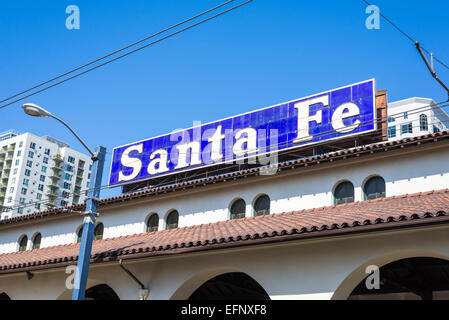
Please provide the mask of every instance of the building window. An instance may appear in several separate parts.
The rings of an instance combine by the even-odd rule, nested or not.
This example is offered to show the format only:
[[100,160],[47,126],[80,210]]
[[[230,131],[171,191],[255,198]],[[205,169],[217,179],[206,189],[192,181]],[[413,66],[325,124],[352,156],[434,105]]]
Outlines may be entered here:
[[63,188],[66,189],[70,189],[71,188],[71,184],[70,184],[66,182],[63,183]]
[[17,157],[20,157],[21,155],[21,151],[20,149],[17,153]]
[[44,187],[44,185],[40,184],[38,186],[38,190],[41,191],[43,191]]
[[408,119],[408,112],[404,112],[404,119]]
[[413,133],[413,130],[412,123],[407,123],[409,124],[403,124],[401,127],[401,132],[402,134]]
[[72,179],[72,175],[68,174],[67,172],[65,175],[65,180],[71,181]]
[[394,118],[390,116],[388,118],[388,123],[395,122],[395,118]]
[[26,169],[24,174],[26,174],[24,175],[29,177],[31,173],[32,172],[28,169]]
[[19,203],[21,204],[25,204],[25,201],[26,199],[22,197],[19,198]]
[[40,210],[40,203],[35,203],[35,209]]
[[433,132],[436,133],[440,132],[440,129],[434,125],[433,128]]
[[32,249],[39,249],[41,244],[41,234],[39,233],[37,233],[34,237],[32,241]]
[[428,131],[428,120],[427,116],[428,115],[422,114],[420,116],[420,131]]
[[20,149],[23,145],[23,141],[20,141],[19,143],[19,147]]
[[369,200],[373,199],[382,198],[386,196],[386,188],[385,181],[382,177],[378,176],[376,176],[371,178],[365,183],[364,190],[364,196],[365,200]]
[[14,187],[12,187],[11,186],[10,191],[11,194],[14,193]]
[[234,202],[231,207],[231,213],[230,218],[231,220],[236,219],[244,218],[245,216],[246,208],[246,204],[244,200],[243,199],[239,199]]
[[263,195],[259,197],[258,197],[254,204],[254,216],[267,215],[271,214],[270,213],[270,199],[267,195]]
[[7,203],[11,203],[12,201],[12,197],[8,197]]
[[74,164],[75,162],[75,158],[71,156],[68,156],[68,162]]
[[67,164],[66,167],[66,171],[73,172],[74,170],[73,171],[73,166]]
[[335,189],[334,194],[334,203],[335,205],[354,202],[354,187],[352,183],[348,181],[340,183]]
[[29,179],[26,179],[26,177],[23,181],[23,185],[28,186],[29,184]]
[[36,144],[33,142],[30,143],[30,148],[33,149],[37,148],[36,147]]
[[104,227],[102,223],[98,223],[96,227],[95,226],[94,235],[94,240],[102,240],[103,236]]
[[47,178],[43,175],[40,175],[40,180],[41,182],[45,182],[45,178]]
[[18,170],[18,168],[15,168],[13,171],[13,175],[16,175]]
[[17,211],[18,211],[19,214],[23,214],[24,207],[23,209],[23,207],[19,207]]
[[42,194],[41,193],[37,193],[36,196],[36,197],[38,200],[42,200]]
[[45,157],[43,159],[43,163],[46,164],[48,164],[49,158]]
[[60,203],[61,206],[64,207],[68,205],[68,202],[64,200],[61,200]]
[[15,166],[18,166],[20,161],[18,158],[15,162]]
[[158,231],[159,217],[157,214],[153,214],[147,219],[146,228],[146,232],[151,232]]
[[46,173],[47,169],[47,167],[46,166],[42,166],[42,172]]
[[32,166],[32,161],[31,160],[27,160],[26,166],[31,168]]
[[47,155],[50,155],[50,149],[46,148],[44,153]]
[[388,127],[388,138],[392,138],[396,137],[396,126],[390,126],[392,127]]
[[166,229],[174,229],[178,227],[179,215],[178,211],[174,210],[168,214],[166,222]]
[[19,240],[19,246],[18,251],[26,251],[27,247],[28,239],[26,235],[23,235]]
[[30,158],[34,158],[34,152],[30,151],[29,152],[28,157]]

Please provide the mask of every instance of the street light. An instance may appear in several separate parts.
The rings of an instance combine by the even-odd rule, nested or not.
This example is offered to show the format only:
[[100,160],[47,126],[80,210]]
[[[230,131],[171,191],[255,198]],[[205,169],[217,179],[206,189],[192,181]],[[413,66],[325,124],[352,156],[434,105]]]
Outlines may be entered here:
[[90,261],[92,245],[94,234],[95,221],[98,215],[98,207],[102,176],[104,167],[106,148],[101,146],[97,147],[94,153],[71,128],[63,121],[44,109],[34,104],[27,103],[22,106],[25,113],[31,116],[40,117],[50,117],[60,122],[69,129],[87,150],[90,153],[92,161],[92,182],[93,188],[89,188],[84,216],[83,229],[79,252],[72,299],[75,300],[84,300]]

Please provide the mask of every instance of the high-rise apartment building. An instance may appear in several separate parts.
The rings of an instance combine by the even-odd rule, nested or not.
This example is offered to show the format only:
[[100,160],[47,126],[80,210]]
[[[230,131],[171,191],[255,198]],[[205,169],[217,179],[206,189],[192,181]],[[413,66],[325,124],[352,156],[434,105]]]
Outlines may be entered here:
[[59,206],[66,206],[84,202],[86,195],[86,191],[89,187],[89,182],[91,175],[92,161],[89,156],[73,150],[66,144],[48,136],[39,137],[30,133],[18,134],[13,131],[8,131],[0,134],[0,196],[1,218],[3,219],[44,210]]

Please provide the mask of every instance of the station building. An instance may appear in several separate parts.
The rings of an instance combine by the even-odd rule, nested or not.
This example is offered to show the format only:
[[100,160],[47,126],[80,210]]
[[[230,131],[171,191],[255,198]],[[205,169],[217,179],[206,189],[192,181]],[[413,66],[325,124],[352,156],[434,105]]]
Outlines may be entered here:
[[[279,162],[276,175],[260,175],[260,168],[250,168],[148,188],[101,200],[92,252],[86,299],[320,299],[324,300],[401,299],[449,299],[449,130],[440,130],[398,139],[387,140],[387,126],[382,129],[383,138],[376,142]],[[70,266],[76,265],[84,204],[78,204],[0,220],[0,299],[71,299]],[[380,282],[373,288],[366,284],[377,269]],[[387,106],[385,92],[378,92],[377,106]]]

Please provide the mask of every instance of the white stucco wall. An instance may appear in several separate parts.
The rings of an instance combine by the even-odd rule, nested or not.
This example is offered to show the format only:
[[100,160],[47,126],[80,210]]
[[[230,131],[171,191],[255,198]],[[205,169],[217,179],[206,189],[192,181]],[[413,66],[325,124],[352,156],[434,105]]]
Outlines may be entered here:
[[[123,262],[150,290],[149,299],[186,299],[202,284],[213,277],[228,272],[244,272],[258,282],[273,299],[346,299],[357,284],[364,279],[366,266],[374,264],[380,267],[395,260],[412,257],[431,257],[449,259],[449,226],[426,227],[399,231],[378,232],[367,234],[317,240],[297,240],[293,242],[274,245],[253,246],[237,249],[227,249],[167,257],[141,259]],[[70,299],[71,295],[69,290],[65,289],[67,275],[63,269],[44,271],[36,271],[30,281],[24,272],[10,275],[0,275],[0,292],[5,292],[13,299],[52,299],[63,298]],[[138,299],[139,287],[119,267],[117,262],[91,266],[88,286],[105,283],[111,287],[121,299]]]
[[[373,156],[364,157],[293,170],[273,176],[251,178],[199,188],[192,190],[156,196],[103,208],[97,221],[104,223],[104,238],[109,238],[145,232],[145,220],[150,213],[157,212],[160,218],[159,230],[165,229],[165,217],[173,208],[179,211],[179,227],[229,220],[229,206],[237,198],[243,198],[247,205],[246,215],[250,217],[253,213],[252,204],[259,194],[267,194],[271,200],[271,214],[333,205],[333,190],[338,182],[349,179],[355,186],[355,201],[363,201],[363,184],[370,176],[379,175],[386,179],[386,197],[449,188],[449,147],[430,148],[424,146],[418,149],[402,151],[392,151]],[[75,242],[77,230],[82,222],[82,217],[74,213],[71,217],[0,227],[0,253],[16,251],[18,239],[24,234],[28,235],[30,249],[32,235],[39,231],[42,235],[41,248]]]

